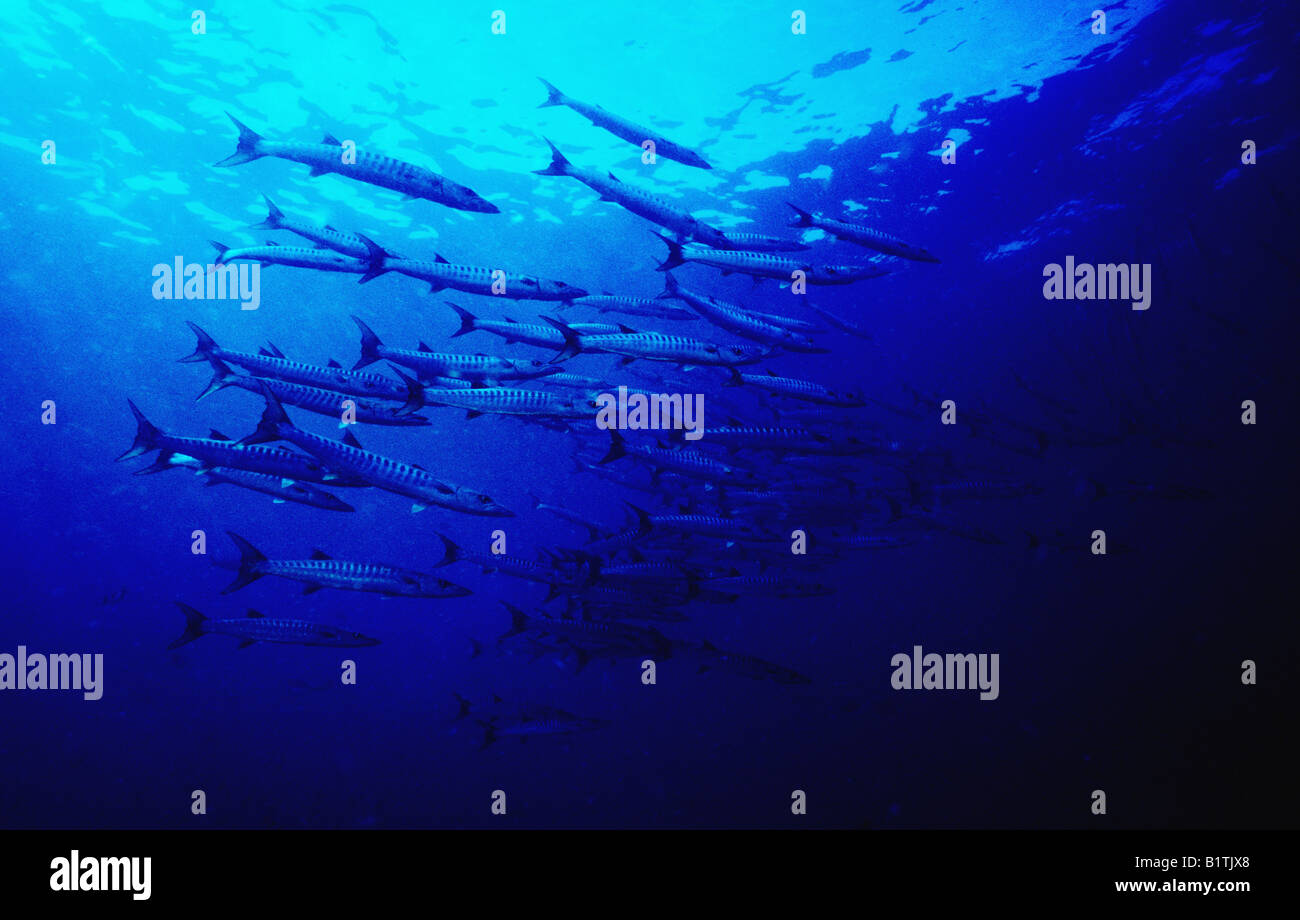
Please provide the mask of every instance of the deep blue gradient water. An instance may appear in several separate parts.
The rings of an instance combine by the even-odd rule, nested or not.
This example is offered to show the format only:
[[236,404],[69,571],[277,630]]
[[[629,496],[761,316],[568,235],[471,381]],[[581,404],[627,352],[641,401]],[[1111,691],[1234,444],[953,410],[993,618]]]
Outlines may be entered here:
[[[1284,701],[1294,699],[1295,190],[1297,15],[1287,3],[1123,2],[1107,9],[1107,34],[1092,33],[1089,5],[941,0],[807,7],[807,35],[792,35],[789,4],[537,3],[506,9],[506,34],[492,34],[491,11],[462,5],[237,3],[206,9],[206,34],[194,34],[185,9],[117,0],[101,5],[9,2],[0,11],[5,93],[0,105],[4,438],[0,445],[6,591],[0,649],[104,654],[103,699],[68,692],[0,691],[0,827],[1186,827],[1289,825],[1297,820]],[[577,434],[435,407],[428,429],[353,429],[365,447],[486,492],[519,514],[510,520],[469,517],[372,490],[338,490],[357,510],[339,515],[200,480],[185,470],[133,477],[148,460],[113,463],[135,435],[128,399],[168,433],[247,435],[263,401],[235,388],[195,403],[209,369],[176,361],[193,350],[190,319],[228,348],[251,351],[269,340],[298,361],[357,360],[356,313],[390,344],[548,359],[551,352],[477,333],[456,339],[450,300],[486,317],[538,322],[554,305],[441,291],[393,274],[371,281],[280,266],[261,269],[261,304],[153,299],[154,265],[212,261],[211,239],[238,246],[294,237],[258,228],[265,193],[288,213],[364,233],[403,253],[558,278],[591,290],[654,297],[664,285],[653,227],[569,179],[533,175],[548,163],[545,135],[575,160],[661,194],[724,231],[790,234],[787,200],[921,243],[940,264],[885,259],[890,275],[808,295],[874,336],[818,335],[829,354],[778,354],[761,366],[911,409],[908,386],[927,395],[913,418],[874,404],[840,413],[915,451],[948,451],[951,478],[1014,478],[1042,489],[1021,499],[960,501],[933,513],[1003,540],[994,545],[931,529],[924,507],[862,513],[859,532],[913,537],[905,548],[785,561],[773,571],[830,584],[833,596],[692,605],[662,632],[771,660],[812,678],[806,686],[776,683],[667,658],[646,687],[638,656],[588,664],[496,651],[509,620],[500,600],[534,610],[547,589],[459,563],[436,571],[475,592],[454,600],[389,599],[265,578],[227,597],[230,529],[275,558],[305,558],[312,550],[428,571],[441,559],[440,532],[482,552],[499,526],[515,556],[584,545],[585,531],[531,505],[531,494],[619,529],[629,500],[666,513],[659,499],[573,467],[609,442],[588,420]],[[492,201],[501,213],[472,215],[268,157],[230,170],[211,167],[235,149],[228,111],[270,139],[316,142],[327,133],[442,172]],[[183,625],[178,599],[214,617],[260,612],[339,625],[382,640],[375,648],[251,647],[215,635],[167,652]],[[1000,696],[891,690],[891,657],[919,645],[927,651],[1000,654]],[[1150,310],[1115,301],[1044,300],[1043,267],[1066,259],[1153,265]],[[715,168],[641,162],[639,150],[545,100],[539,77],[698,150]],[[483,743],[474,720],[456,720],[457,696],[601,718],[600,731]],[[706,424],[721,424],[734,402],[764,425],[780,419],[714,369],[636,362],[671,388],[705,393]],[[690,264],[674,272],[683,283],[755,309],[815,319],[779,286]],[[939,398],[1046,432],[1047,449],[1028,457],[939,422]],[[845,475],[861,490],[907,496],[898,468],[861,456]],[[622,317],[630,326],[742,342],[706,323]],[[644,386],[607,356],[582,355],[565,370]],[[1100,446],[1072,446],[1047,398],[1063,403]],[[1201,498],[1114,495],[1130,482],[1204,490]],[[815,252],[853,263],[871,252],[811,234]],[[302,428],[337,435],[330,420],[289,409]],[[1089,553],[1094,529],[1131,552]],[[1059,529],[1075,552],[1029,547]],[[758,454],[766,476],[806,475]],[[489,813],[493,790],[507,792],[508,816]],[[791,815],[791,791],[807,792],[808,815]],[[1242,400],[1256,401],[1259,424],[1242,425]],[[209,554],[191,554],[192,531],[206,531]],[[1107,792],[1108,815],[1091,814],[1093,790]],[[357,684],[340,683],[342,660],[356,661]],[[1243,660],[1257,662],[1258,684],[1241,684]],[[619,320],[571,307],[570,321]],[[207,793],[207,814],[190,813],[196,789]],[[44,400],[56,403],[56,424],[40,424]]]

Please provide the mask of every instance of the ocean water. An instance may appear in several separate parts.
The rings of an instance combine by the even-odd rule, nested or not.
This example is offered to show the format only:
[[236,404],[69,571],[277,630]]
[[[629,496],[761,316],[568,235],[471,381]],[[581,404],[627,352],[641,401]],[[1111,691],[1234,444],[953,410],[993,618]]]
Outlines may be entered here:
[[[0,691],[0,827],[1236,827],[1295,823],[1283,705],[1293,696],[1295,182],[1297,14],[1287,3],[1124,2],[1107,7],[1101,35],[1088,5],[963,0],[805,5],[806,29],[796,34],[790,4],[529,2],[494,11],[455,5],[232,3],[202,11],[115,0],[106,4],[7,3],[0,7],[3,307],[5,604],[0,651],[103,654],[102,693]],[[880,265],[888,275],[807,293],[690,263],[672,272],[683,285],[753,309],[819,322],[800,296],[871,334],[813,333],[826,353],[778,353],[742,370],[806,379],[868,399],[806,425],[888,447],[848,458],[721,450],[706,437],[683,449],[740,464],[804,497],[777,515],[738,511],[734,491],[658,478],[631,458],[580,471],[610,445],[591,418],[562,429],[431,406],[427,428],[350,427],[364,447],[493,496],[514,518],[471,517],[370,488],[331,489],[356,511],[332,513],[174,471],[135,477],[148,458],[114,463],[136,434],[128,399],[168,434],[246,436],[256,427],[264,400],[235,387],[195,402],[212,375],[206,365],[176,363],[194,350],[193,321],[228,349],[250,352],[269,341],[298,362],[357,361],[359,315],[389,345],[549,360],[555,352],[478,332],[459,337],[449,300],[487,320],[602,322],[743,345],[704,319],[681,322],[443,290],[393,272],[373,280],[286,266],[262,266],[257,310],[230,300],[156,299],[154,266],[213,261],[212,240],[235,247],[297,238],[260,227],[266,194],[288,215],[364,234],[405,255],[556,278],[592,291],[655,298],[665,286],[657,228],[571,179],[535,175],[549,160],[546,137],[575,162],[655,193],[721,231],[798,237],[787,202],[922,244],[939,263],[899,260],[814,231],[800,257]],[[781,540],[762,574],[826,584],[827,596],[686,603],[682,622],[638,624],[793,669],[808,683],[760,679],[686,655],[595,657],[496,641],[512,622],[502,603],[560,613],[544,586],[442,559],[441,534],[484,555],[499,528],[513,557],[583,548],[587,531],[535,505],[532,496],[620,531],[631,503],[655,513],[723,513]],[[327,135],[434,170],[484,196],[499,213],[470,213],[270,157],[224,169],[238,135],[226,111],[269,140],[317,143]],[[230,530],[275,559],[306,559],[313,550],[438,574],[474,592],[456,599],[389,598],[266,577],[229,595]],[[563,367],[604,382],[703,395],[705,423],[792,424],[806,405],[728,386],[724,370],[583,353]],[[337,626],[381,640],[354,650],[209,637],[167,650],[185,626],[178,600],[216,618],[258,612]],[[999,655],[999,693],[894,689],[892,659],[914,650]],[[1066,261],[1151,265],[1151,301],[1045,299],[1044,267]],[[712,170],[656,159],[547,99],[538,77],[699,152]],[[493,718],[548,708],[602,722],[594,731],[487,738]],[[694,540],[684,562],[756,572],[752,547]],[[927,488],[972,479],[1032,485],[1021,497],[934,500]],[[833,552],[831,532],[906,538],[901,548]],[[295,425],[337,437],[336,421],[288,407]],[[807,555],[780,551],[796,528],[822,538]],[[958,425],[941,424],[941,401],[954,401]]]

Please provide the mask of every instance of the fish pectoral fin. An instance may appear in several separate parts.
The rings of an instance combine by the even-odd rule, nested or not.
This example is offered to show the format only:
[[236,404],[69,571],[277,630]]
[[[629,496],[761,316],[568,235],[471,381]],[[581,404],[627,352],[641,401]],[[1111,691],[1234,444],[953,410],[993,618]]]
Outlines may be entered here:
[[423,503],[417,503],[412,503],[411,513],[417,513],[427,509],[428,505]]
[[331,172],[331,170],[313,165],[309,173],[309,177],[317,177]]
[[313,583],[309,583],[304,586],[303,595],[310,595],[322,589],[322,585]]

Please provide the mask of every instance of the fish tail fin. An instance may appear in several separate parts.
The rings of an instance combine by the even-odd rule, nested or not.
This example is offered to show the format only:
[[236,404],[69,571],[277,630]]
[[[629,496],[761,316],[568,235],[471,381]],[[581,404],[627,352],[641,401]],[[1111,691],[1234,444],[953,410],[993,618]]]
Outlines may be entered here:
[[354,314],[352,318],[359,328],[361,335],[361,356],[353,368],[354,371],[381,359],[378,349],[382,346],[382,342],[369,326]]
[[282,223],[283,213],[274,203],[269,197],[264,194],[262,196],[268,208],[268,215],[262,223],[253,225],[256,227],[265,227],[273,229],[281,228]]
[[236,376],[229,367],[220,358],[210,353],[206,356],[213,369],[214,374],[207,386],[195,399],[198,401],[233,384],[230,379]]
[[442,534],[437,534],[444,547],[444,553],[442,558],[434,567],[436,568],[445,566],[460,560],[460,547],[449,538]]
[[230,247],[214,240],[210,240],[209,243],[216,249],[217,253],[215,264],[219,265],[224,264],[225,255],[228,250],[229,252]]
[[544,79],[539,77],[539,81],[546,87],[548,94],[548,99],[537,107],[547,107],[564,104],[562,92],[556,87]]
[[658,299],[675,299],[680,291],[680,286],[670,271],[665,273],[665,286],[664,290],[658,297]]
[[176,603],[186,617],[186,626],[184,632],[167,646],[167,650],[172,650],[193,641],[206,633],[204,626],[207,617],[195,609],[181,602]]
[[132,458],[144,454],[157,447],[161,431],[150,423],[134,403],[128,399],[129,405],[137,423],[137,430],[134,441],[129,449],[116,459],[119,461]]
[[228,530],[227,534],[235,544],[240,554],[236,579],[220,593],[229,594],[251,583],[261,577],[263,573],[256,570],[257,564],[266,561],[266,557],[247,540]]
[[556,364],[568,359],[579,353],[582,349],[579,335],[565,323],[551,317],[541,316],[540,318],[560,331],[564,338],[564,344],[560,351],[551,359],[550,364]]
[[364,235],[357,234],[367,249],[367,260],[368,264],[367,271],[363,274],[358,283],[363,284],[368,282],[390,270],[386,264],[388,259],[393,258],[392,254]]
[[265,382],[258,380],[258,386],[266,401],[266,407],[255,430],[238,443],[249,445],[283,440],[279,430],[281,424],[292,427],[292,423],[280,402]]
[[212,165],[224,167],[232,167],[261,158],[263,154],[257,149],[262,137],[240,122],[227,112],[226,114],[239,130],[239,134],[235,153]]
[[405,387],[407,395],[405,402],[398,410],[398,414],[404,415],[414,413],[426,405],[425,387],[416,379],[395,365],[390,363],[390,367],[400,378]]
[[599,461],[597,465],[604,465],[625,456],[626,455],[625,442],[624,438],[615,430],[611,428],[609,431],[611,442],[609,450],[603,458]]
[[527,615],[519,608],[504,601],[500,601],[510,614],[511,618],[511,628],[499,638],[504,639],[518,634],[525,631],[527,627]]
[[560,176],[567,175],[567,169],[571,164],[567,159],[548,138],[543,137],[550,148],[552,158],[550,163],[545,169],[533,171],[535,174],[551,176],[560,175]]
[[187,321],[187,324],[196,336],[196,350],[190,355],[178,360],[178,363],[197,363],[208,359],[211,354],[219,348],[213,338],[193,322]]
[[469,716],[472,711],[472,705],[468,700],[457,693],[453,692],[453,696],[457,702],[458,706],[458,711],[455,720],[460,720]]
[[740,371],[733,366],[727,368],[730,375],[728,380],[724,381],[723,386],[744,386],[744,380]]
[[460,320],[460,328],[450,336],[453,338],[475,331],[477,319],[473,314],[461,307],[451,302],[444,302],[456,313]]
[[649,513],[643,509],[628,502],[623,503],[636,514],[638,525],[638,533],[644,534],[650,531],[653,525]]
[[801,209],[789,202],[786,204],[795,211],[797,216],[788,226],[793,227],[801,227],[805,228],[813,226],[813,219],[811,214],[805,210]]
[[658,271],[667,271],[673,268],[684,264],[683,252],[681,243],[663,234],[655,233],[657,237],[666,244],[669,250],[668,254],[664,261],[657,268]]

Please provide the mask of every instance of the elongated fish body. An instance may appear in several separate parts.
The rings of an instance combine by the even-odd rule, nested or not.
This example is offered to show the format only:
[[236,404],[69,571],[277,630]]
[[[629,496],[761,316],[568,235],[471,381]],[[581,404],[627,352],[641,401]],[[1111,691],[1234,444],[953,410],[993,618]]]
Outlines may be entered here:
[[317,459],[281,449],[247,445],[219,438],[195,438],[168,435],[150,424],[133,402],[127,401],[137,422],[137,433],[133,444],[118,460],[128,459],[155,450],[161,451],[159,459],[148,471],[153,472],[168,465],[193,465],[182,462],[188,457],[204,467],[229,467],[274,476],[281,479],[321,483],[339,486],[364,484],[362,480],[330,467]]
[[665,199],[617,179],[612,172],[604,174],[577,166],[569,161],[548,139],[553,161],[546,169],[535,171],[539,175],[565,176],[576,179],[597,193],[601,200],[616,203],[625,209],[670,231],[685,241],[693,241],[717,248],[730,249],[734,246],[722,232],[700,221],[684,210],[674,206]]
[[288,231],[311,241],[322,247],[333,250],[356,259],[368,260],[369,252],[360,235],[351,232],[341,231],[329,225],[316,224],[288,216],[271,201],[268,196],[262,195],[268,207],[268,216],[264,222],[257,226]]
[[747,308],[741,307],[748,315],[776,326],[798,332],[824,332],[825,328],[815,323],[779,314],[767,313]]
[[332,494],[306,483],[282,479],[278,477],[229,467],[213,467],[203,469],[200,474],[210,486],[224,483],[231,484],[272,496],[279,500],[308,505],[326,510],[351,512],[355,509]]
[[367,261],[349,256],[329,249],[281,245],[273,243],[267,245],[233,248],[211,241],[218,253],[214,263],[219,265],[235,261],[256,261],[263,265],[277,265],[315,269],[315,270],[365,275],[370,267]]
[[287,359],[280,355],[243,353],[223,349],[203,330],[191,321],[186,323],[197,336],[196,352],[180,360],[184,363],[218,360],[244,368],[257,377],[272,377],[345,394],[406,402],[411,401],[413,395],[409,386],[379,374],[347,371],[340,367],[311,365]]
[[783,540],[784,534],[756,529],[745,521],[711,515],[648,515],[651,529],[659,533],[678,533],[722,539],[733,542],[771,542]]
[[583,306],[593,308],[602,313],[608,312],[678,321],[697,319],[697,315],[689,310],[667,304],[657,299],[609,295],[589,295],[572,301],[565,306]]
[[759,234],[739,232],[728,230],[725,235],[735,248],[756,252],[768,252],[801,251],[808,250],[810,246],[798,240],[791,240]]
[[896,237],[869,228],[859,224],[828,218],[820,214],[811,213],[789,204],[798,216],[789,226],[806,228],[815,227],[823,230],[842,240],[893,256],[915,261],[937,263],[941,261],[923,248],[909,244]]
[[641,651],[668,651],[669,642],[658,631],[648,627],[639,627],[613,621],[529,614],[505,602],[501,602],[511,614],[511,629],[500,638],[504,639],[525,632],[532,632],[561,637],[570,642],[602,646],[614,646]]
[[410,198],[423,198],[455,209],[485,213],[498,213],[499,209],[467,187],[460,185],[429,169],[359,148],[355,150],[355,163],[344,163],[342,144],[328,133],[320,144],[268,141],[227,113],[239,131],[236,153],[214,165],[221,166],[235,166],[266,156],[290,160],[311,167],[311,176],[333,173],[398,192]]
[[542,390],[505,387],[486,387],[480,388],[447,390],[425,389],[427,404],[465,409],[473,417],[479,414],[527,415],[560,418],[593,418],[597,410],[595,402],[559,396]]
[[[361,331],[361,357],[354,367],[353,372],[383,358],[414,371],[426,380],[441,378],[474,381],[498,381],[530,379],[560,372],[557,367],[535,359],[512,359],[483,355],[467,355],[435,352],[422,342],[418,350],[396,348],[383,344],[374,332],[358,317],[352,316]],[[369,374],[364,376],[387,380],[379,375]]]
[[701,440],[705,443],[733,449],[752,448],[809,453],[829,452],[833,444],[832,439],[823,435],[819,435],[802,428],[783,426],[746,426],[707,427],[703,430]]
[[[452,264],[436,252],[434,261],[401,258],[361,235],[362,242],[367,245],[369,255],[368,272],[363,282],[386,272],[393,271],[430,283],[430,293],[449,288],[487,296],[495,296],[518,300],[541,300],[564,301],[587,295],[586,290],[563,282],[510,272],[500,269]],[[504,285],[501,291],[496,290],[496,285]]]
[[376,593],[392,596],[428,598],[446,598],[467,596],[473,592],[463,587],[426,573],[376,563],[336,560],[319,550],[314,551],[311,558],[303,560],[270,560],[240,535],[227,532],[240,552],[237,578],[220,593],[229,594],[266,575],[276,576],[305,583],[304,595],[326,588]]
[[640,147],[648,140],[654,142],[656,155],[687,165],[705,169],[712,168],[700,155],[667,139],[652,129],[644,127],[607,111],[600,106],[582,102],[563,93],[547,81],[539,78],[548,91],[548,98],[540,107],[563,105],[577,112],[597,126],[628,142]]
[[444,547],[444,557],[435,567],[441,567],[458,562],[465,562],[479,567],[486,574],[498,573],[547,585],[566,585],[574,583],[574,579],[554,565],[506,555],[484,554],[465,550],[444,535],[439,535]]
[[775,325],[751,314],[742,307],[722,301],[709,295],[691,291],[681,286],[671,274],[667,274],[664,296],[677,298],[687,303],[709,322],[754,341],[769,345],[777,345],[792,351],[813,352],[824,351],[803,335],[784,327]]
[[857,393],[832,391],[822,385],[809,381],[793,378],[780,377],[772,374],[744,374],[733,370],[733,375],[726,385],[749,385],[780,395],[809,402],[842,407],[863,407],[866,401]]
[[175,649],[204,635],[213,634],[227,635],[240,639],[240,649],[258,642],[336,647],[367,647],[379,644],[379,640],[367,637],[359,633],[319,623],[293,619],[266,617],[256,611],[250,610],[245,618],[209,618],[193,608],[178,602],[178,606],[186,616],[187,625],[184,633],[169,645],[167,649]]
[[554,360],[563,360],[581,352],[609,353],[622,355],[626,360],[643,359],[671,362],[686,366],[729,366],[755,363],[767,355],[767,349],[733,345],[719,345],[687,337],[653,332],[634,332],[583,336],[556,320],[542,317],[564,333],[565,347]]
[[610,429],[611,443],[609,451],[599,463],[603,465],[626,455],[638,457],[660,471],[666,470],[711,483],[744,484],[756,481],[758,476],[751,470],[725,462],[692,450],[672,450],[635,443],[629,444],[615,429]]
[[487,495],[467,488],[445,483],[417,465],[403,463],[363,449],[348,429],[342,441],[336,441],[304,431],[294,426],[273,393],[267,388],[262,392],[268,403],[256,431],[243,441],[252,444],[266,441],[287,440],[326,463],[384,490],[411,498],[416,502],[412,510],[419,511],[430,505],[480,516],[508,517],[514,515]]
[[355,509],[332,494],[307,483],[278,476],[231,467],[207,466],[197,458],[161,451],[153,464],[139,472],[144,473],[155,473],[170,469],[188,468],[193,470],[210,486],[227,483],[272,496],[278,502],[292,502],[329,510],[351,512]]
[[696,642],[682,640],[673,642],[674,654],[700,661],[702,670],[714,668],[725,672],[756,679],[766,679],[785,684],[808,684],[812,682],[809,678],[791,669],[753,656],[720,650],[705,641]]
[[868,340],[872,339],[872,334],[860,326],[830,312],[808,300],[807,306],[833,326],[838,329],[851,335]]
[[[446,302],[461,320],[460,328],[450,337],[454,338],[476,331],[485,331],[503,337],[507,344],[523,343],[541,347],[560,348],[565,344],[564,336],[557,328],[548,324],[526,324],[507,319],[502,321],[481,319],[458,305]],[[573,323],[568,327],[580,335],[607,334],[631,331],[628,327],[620,324],[594,323]]]
[[[350,411],[357,423],[405,427],[427,426],[430,422],[426,417],[413,414],[408,410],[416,406],[399,408],[352,395],[274,378],[251,377],[234,374],[217,357],[211,359],[215,371],[213,379],[200,396],[200,400],[218,390],[233,386],[261,395],[263,386],[269,388],[280,401],[319,414],[335,418],[341,424],[345,410]],[[413,393],[423,395],[423,390],[414,388]]]
[[889,274],[888,270],[871,265],[837,265],[780,257],[766,253],[737,250],[713,249],[693,243],[683,244],[659,234],[670,250],[666,260],[658,266],[658,270],[665,271],[690,261],[720,269],[724,276],[734,273],[746,274],[758,279],[769,278],[787,282],[792,280],[795,272],[802,272],[807,283],[821,285],[844,285]]

